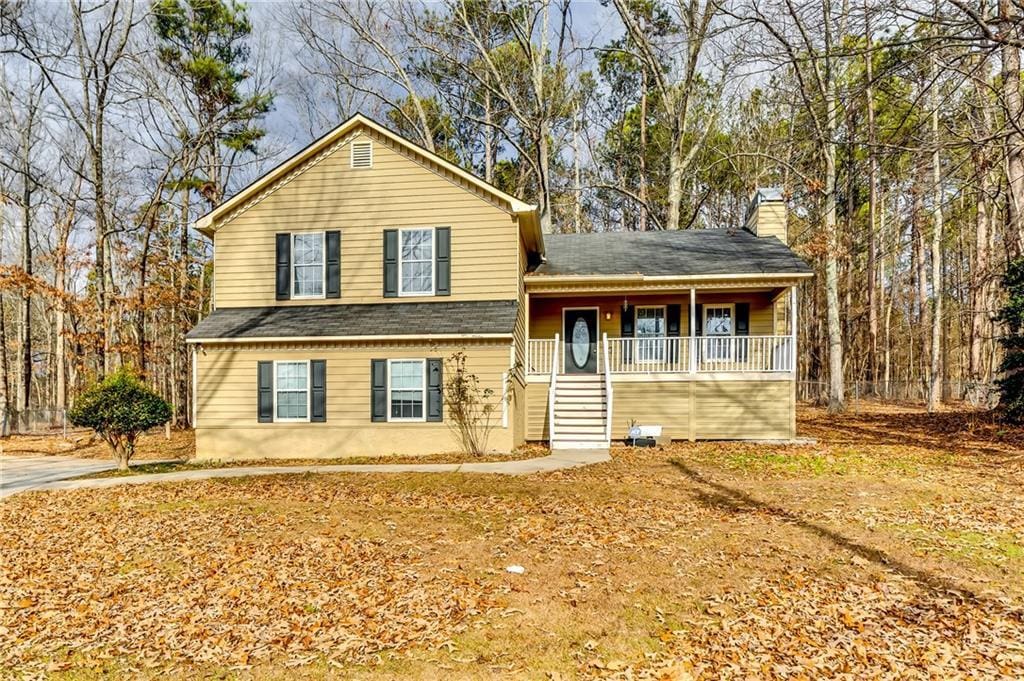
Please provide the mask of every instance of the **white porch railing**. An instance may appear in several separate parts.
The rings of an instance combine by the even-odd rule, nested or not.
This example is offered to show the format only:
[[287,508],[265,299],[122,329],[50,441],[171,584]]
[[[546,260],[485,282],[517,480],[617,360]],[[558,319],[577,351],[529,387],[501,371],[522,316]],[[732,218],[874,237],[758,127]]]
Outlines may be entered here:
[[609,338],[606,363],[611,373],[685,372],[689,370],[690,343],[688,338]]
[[526,362],[528,374],[534,374],[545,375],[551,372],[553,358],[555,355],[555,348],[557,341],[554,339],[530,339],[527,344]]
[[[766,372],[792,372],[795,360],[793,337],[788,335],[763,336],[676,337],[670,338],[607,338],[599,350],[598,373],[607,371],[613,374],[741,372],[757,373]],[[529,339],[527,351],[528,373],[532,375],[548,375],[560,372],[560,358],[563,354],[557,346],[559,341],[552,339]]]

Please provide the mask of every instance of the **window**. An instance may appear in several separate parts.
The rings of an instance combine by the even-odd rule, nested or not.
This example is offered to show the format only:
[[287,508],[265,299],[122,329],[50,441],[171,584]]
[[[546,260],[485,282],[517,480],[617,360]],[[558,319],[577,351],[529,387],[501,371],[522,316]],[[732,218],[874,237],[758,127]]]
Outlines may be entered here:
[[324,296],[324,233],[298,233],[292,235],[292,272],[293,298],[320,298]]
[[309,421],[308,399],[309,395],[309,363],[305,361],[279,361],[274,364],[274,405],[275,421]]
[[715,306],[704,305],[704,332],[707,337],[705,359],[716,361],[727,361],[732,358],[733,352],[734,314],[732,305],[719,305]]
[[424,412],[425,380],[425,360],[389,360],[389,421],[411,420],[416,421],[425,421]]
[[434,295],[434,229],[402,229],[400,233],[399,264],[399,295]]
[[637,362],[660,362],[665,360],[666,312],[664,307],[638,307],[636,311]]
[[367,140],[354,141],[351,145],[351,151],[350,164],[351,168],[371,168],[373,164],[373,153],[372,142]]

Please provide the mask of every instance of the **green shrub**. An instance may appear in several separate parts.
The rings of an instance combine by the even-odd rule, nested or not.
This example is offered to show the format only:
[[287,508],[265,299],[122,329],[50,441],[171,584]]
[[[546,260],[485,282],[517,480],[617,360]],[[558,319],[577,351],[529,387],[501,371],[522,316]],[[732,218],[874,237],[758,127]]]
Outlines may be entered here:
[[129,462],[135,451],[136,442],[140,434],[150,428],[164,424],[171,418],[171,406],[127,369],[120,369],[89,388],[77,399],[75,405],[68,413],[68,419],[76,426],[91,428],[108,443],[116,458],[120,470],[127,470]]
[[1000,341],[1005,350],[1005,356],[1000,368],[1003,377],[997,381],[1001,394],[1000,405],[1005,420],[1012,423],[1024,423],[1024,258],[1019,258],[1010,262],[1003,281],[1007,296],[1006,302],[998,318],[1006,324],[1006,334]]

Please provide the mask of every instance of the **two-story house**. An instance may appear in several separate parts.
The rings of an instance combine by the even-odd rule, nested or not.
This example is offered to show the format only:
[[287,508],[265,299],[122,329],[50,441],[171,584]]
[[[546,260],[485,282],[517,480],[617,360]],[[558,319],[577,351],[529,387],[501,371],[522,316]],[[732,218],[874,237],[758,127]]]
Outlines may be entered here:
[[197,221],[196,228],[214,242],[213,312],[187,335],[193,354],[195,422],[198,458],[329,457],[455,451],[461,446],[444,404],[445,359],[457,352],[496,402],[490,448],[506,452],[528,440],[550,442],[553,447],[603,447],[626,436],[631,424],[660,425],[674,439],[789,439],[795,436],[796,286],[812,272],[787,246],[785,205],[778,192],[761,190],[751,204],[746,230],[542,235],[536,209],[360,115],[355,115]]

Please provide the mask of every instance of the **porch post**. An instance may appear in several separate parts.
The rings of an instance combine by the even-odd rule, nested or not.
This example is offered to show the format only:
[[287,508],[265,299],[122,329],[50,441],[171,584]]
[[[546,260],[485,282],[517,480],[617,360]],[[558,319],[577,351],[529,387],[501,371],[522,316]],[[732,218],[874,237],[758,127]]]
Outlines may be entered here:
[[690,295],[689,312],[688,340],[689,346],[689,372],[692,374],[696,373],[697,367],[697,354],[696,331],[695,287],[690,287],[689,291]]
[[791,346],[791,370],[795,379],[797,372],[797,303],[797,286],[793,284],[790,288],[790,324]]

